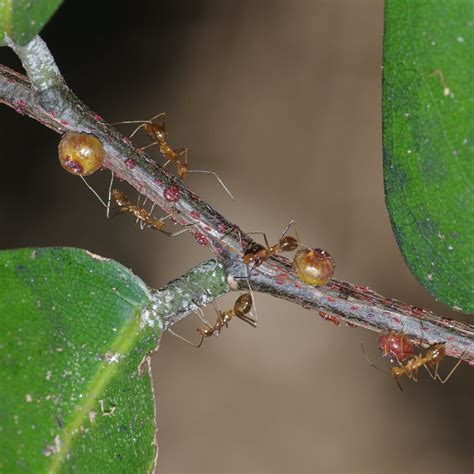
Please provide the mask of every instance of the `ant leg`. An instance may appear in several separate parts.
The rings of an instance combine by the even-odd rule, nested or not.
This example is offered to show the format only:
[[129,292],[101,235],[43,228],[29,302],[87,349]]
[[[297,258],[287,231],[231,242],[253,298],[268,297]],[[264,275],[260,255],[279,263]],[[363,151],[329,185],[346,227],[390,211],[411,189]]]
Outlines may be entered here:
[[[270,247],[266,234],[264,232],[256,231],[254,232],[248,232],[248,235],[262,235],[264,239],[265,243],[267,247]],[[241,243],[242,245],[242,242]]]
[[176,333],[172,330],[169,328],[166,330],[175,337],[192,346],[196,348],[200,348],[203,342],[204,338],[204,336],[202,336],[201,340],[197,345],[186,338]]
[[82,176],[80,176],[83,181],[88,188],[97,198],[101,203],[103,206],[107,208],[107,205],[99,195],[92,187],[92,186],[87,183],[86,179]]
[[300,241],[299,239],[295,221],[294,219],[291,219],[287,226],[285,228],[280,236],[279,241],[284,237],[292,225],[294,228],[294,229],[298,242]]
[[112,170],[111,171],[111,180],[109,185],[108,194],[108,200],[107,205],[106,218],[109,219],[110,217],[110,210],[112,195],[112,189],[114,178],[114,174]]
[[257,327],[257,322],[254,318],[244,315],[242,315],[236,314],[237,317],[250,325],[255,328]]
[[220,177],[216,173],[212,171],[202,170],[189,170],[186,172],[191,173],[197,173],[210,174],[214,176],[218,181],[227,194],[231,197],[230,198],[234,200],[233,196]]
[[466,351],[464,351],[464,352],[459,360],[455,365],[453,368],[449,373],[443,380],[436,371],[436,375],[438,379],[442,384],[446,383],[453,374],[458,367],[461,363],[465,354]]
[[435,380],[439,377],[437,373],[438,368],[439,364],[436,364],[435,368],[435,372],[434,373],[432,372],[431,371],[426,364],[423,364],[424,367],[428,373],[431,379]]
[[[119,122],[111,123],[111,125],[126,124],[133,124],[138,123],[140,124],[132,133],[129,138],[131,138],[136,134],[138,130],[147,124],[149,124],[159,117],[163,117],[165,116],[165,112],[161,112],[150,119],[148,120],[123,121]],[[163,119],[163,123],[164,125],[164,121]]]
[[193,313],[195,313],[203,324],[207,325],[210,327],[212,327],[211,323],[204,317],[204,314],[201,308],[199,307],[198,306],[196,311],[193,311]]
[[141,151],[142,149],[142,151],[151,147],[159,144],[159,142],[154,142],[150,144],[140,148]]
[[252,305],[255,309],[255,317],[252,312],[251,310],[250,314],[252,317],[251,319],[255,322],[255,326],[253,327],[256,327],[257,323],[257,314],[258,316],[255,300],[254,293],[252,287],[251,287],[249,279],[247,279],[247,283],[251,296],[252,301]]

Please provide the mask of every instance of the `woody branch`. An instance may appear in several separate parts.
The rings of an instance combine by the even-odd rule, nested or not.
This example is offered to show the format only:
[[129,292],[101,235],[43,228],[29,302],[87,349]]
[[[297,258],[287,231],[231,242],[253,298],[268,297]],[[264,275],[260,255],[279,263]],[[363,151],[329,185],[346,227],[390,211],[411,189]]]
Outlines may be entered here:
[[[102,141],[106,154],[104,166],[112,171],[115,176],[126,181],[168,214],[172,213],[176,224],[185,225],[198,244],[206,247],[218,257],[220,267],[226,276],[229,289],[247,288],[247,281],[241,277],[248,275],[248,270],[242,261],[244,247],[252,242],[251,238],[186,187],[183,182],[161,167],[144,152],[81,102],[68,87],[46,45],[39,37],[35,37],[26,47],[9,44],[21,60],[28,77],[0,65],[0,102],[12,107],[15,111],[29,116],[60,134],[69,131],[83,132],[93,134]],[[311,287],[301,282],[292,270],[288,260],[279,257],[268,260],[250,273],[249,282],[253,289],[287,300],[311,310],[330,313],[346,323],[376,331],[401,330],[416,342],[428,345],[445,341],[447,355],[463,359],[474,366],[474,328],[407,304],[381,296],[367,288],[333,279],[324,287]],[[167,326],[171,326],[187,315],[185,310],[168,317]]]

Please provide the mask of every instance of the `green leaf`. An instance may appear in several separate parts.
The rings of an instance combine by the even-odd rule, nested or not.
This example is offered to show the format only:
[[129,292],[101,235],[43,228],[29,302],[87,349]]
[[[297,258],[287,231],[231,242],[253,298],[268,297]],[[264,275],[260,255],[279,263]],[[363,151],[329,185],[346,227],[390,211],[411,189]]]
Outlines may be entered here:
[[414,1],[386,0],[385,14],[383,94],[383,121],[384,173],[386,202],[395,235],[402,253],[409,267],[420,282],[434,297],[452,308],[466,312],[474,312],[474,65],[474,1],[460,0],[445,2],[434,0],[418,0]]
[[4,45],[4,32],[17,44],[21,46],[25,45],[35,36],[39,33],[52,16],[62,2],[62,0],[0,0],[0,45]]
[[154,443],[154,406],[151,381],[147,370],[140,375],[138,369],[145,355],[154,349],[161,334],[160,324],[141,324],[144,307],[150,303],[150,292],[143,282],[120,264],[78,249],[53,248],[0,251],[0,433],[0,472],[77,472],[126,473],[149,472],[153,468],[156,451]]

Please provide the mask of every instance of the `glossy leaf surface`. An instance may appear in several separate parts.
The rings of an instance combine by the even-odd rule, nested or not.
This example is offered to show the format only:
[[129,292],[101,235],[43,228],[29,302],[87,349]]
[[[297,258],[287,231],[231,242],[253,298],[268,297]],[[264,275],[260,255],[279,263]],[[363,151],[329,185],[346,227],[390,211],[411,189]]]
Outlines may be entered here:
[[156,452],[154,441],[154,404],[150,377],[147,370],[140,376],[138,368],[145,354],[153,350],[161,332],[159,327],[143,327],[140,317],[144,308],[150,301],[149,291],[142,281],[117,262],[99,257],[82,250],[65,248],[8,250],[0,252],[0,425],[2,441],[0,445],[0,472],[79,472],[124,473],[151,472]]
[[385,15],[383,90],[383,120],[384,174],[386,201],[396,239],[408,266],[420,282],[434,297],[452,308],[466,312],[474,312],[474,37],[474,2],[467,0],[448,2],[420,0],[410,2],[387,0]]
[[52,16],[62,2],[62,0],[0,0],[0,45],[4,45],[4,32],[17,44],[23,46],[27,44],[31,39],[41,31],[44,26]]

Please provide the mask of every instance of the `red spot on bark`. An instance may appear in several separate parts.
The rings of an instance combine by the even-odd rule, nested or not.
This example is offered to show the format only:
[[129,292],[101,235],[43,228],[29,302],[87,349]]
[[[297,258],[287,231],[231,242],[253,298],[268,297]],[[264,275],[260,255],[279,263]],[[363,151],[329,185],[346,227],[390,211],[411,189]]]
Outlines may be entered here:
[[154,179],[154,181],[158,186],[162,186],[163,185],[163,181],[159,178],[158,177]]
[[133,159],[129,158],[127,158],[124,162],[127,168],[130,169],[134,169],[136,167],[136,163]]
[[209,226],[205,226],[203,227],[206,232],[211,232],[212,230]]
[[60,123],[65,126],[68,126],[69,124],[69,122],[65,120],[61,120]]
[[355,311],[359,310],[359,307],[354,305],[352,307],[351,305],[351,310]]
[[420,317],[424,315],[426,311],[418,307],[413,306],[411,309],[411,311],[412,315]]
[[283,273],[281,273],[275,276],[275,282],[280,285],[284,285],[288,277],[288,275]]
[[180,199],[181,195],[180,189],[174,186],[171,186],[165,189],[164,195],[165,199],[170,202],[176,202]]
[[55,111],[54,111],[50,113],[51,117],[55,119],[56,119],[57,115]]
[[104,121],[102,117],[99,115],[94,113],[92,116],[94,120],[98,122],[100,121]]
[[26,105],[26,103],[23,99],[19,99],[15,101],[15,111],[22,114],[24,113]]
[[122,142],[126,144],[130,144],[131,142],[129,138],[127,137],[122,137]]
[[191,213],[191,217],[197,220],[199,220],[201,216],[201,214],[197,211],[192,211]]
[[399,318],[397,317],[392,317],[392,320],[398,324],[402,323],[401,322]]
[[218,233],[219,232],[223,234],[225,234],[226,233],[228,228],[227,227],[227,226],[221,223],[220,222],[217,226]]
[[331,297],[332,296],[328,296],[327,295],[326,300],[333,303],[336,301],[335,298]]
[[209,243],[209,241],[205,235],[199,232],[193,232],[192,234],[195,238],[198,243],[202,246],[207,246]]

